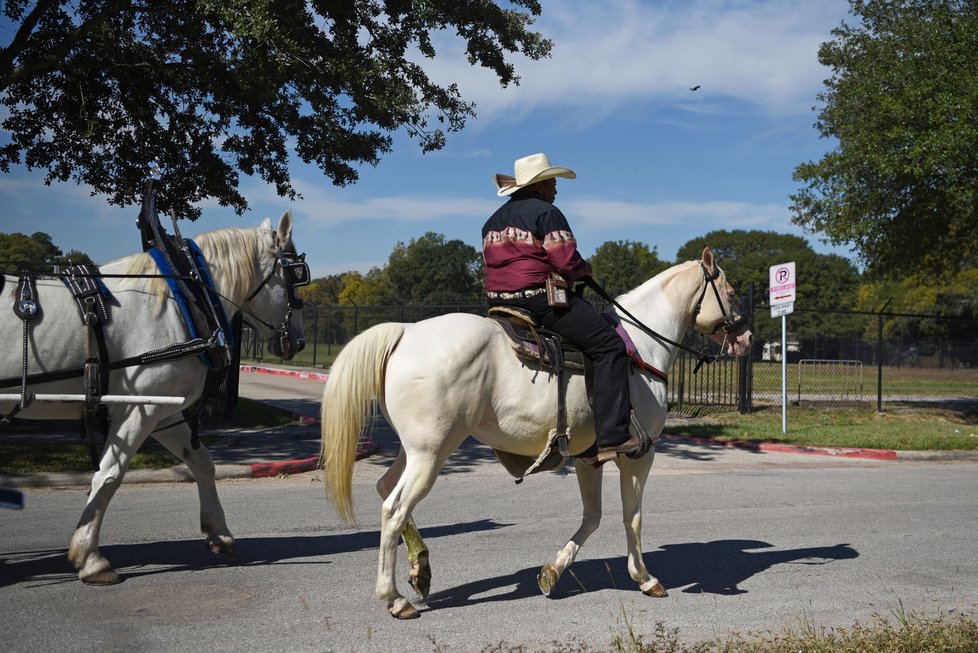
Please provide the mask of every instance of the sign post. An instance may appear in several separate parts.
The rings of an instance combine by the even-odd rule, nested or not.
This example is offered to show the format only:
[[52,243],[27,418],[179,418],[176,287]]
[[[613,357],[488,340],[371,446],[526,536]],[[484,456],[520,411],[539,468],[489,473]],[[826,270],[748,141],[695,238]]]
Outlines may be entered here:
[[769,270],[769,283],[771,318],[781,317],[782,334],[781,349],[782,377],[781,381],[782,391],[782,433],[786,433],[787,377],[787,368],[786,364],[787,356],[786,315],[793,313],[796,296],[796,285],[795,262],[790,262],[771,266]]

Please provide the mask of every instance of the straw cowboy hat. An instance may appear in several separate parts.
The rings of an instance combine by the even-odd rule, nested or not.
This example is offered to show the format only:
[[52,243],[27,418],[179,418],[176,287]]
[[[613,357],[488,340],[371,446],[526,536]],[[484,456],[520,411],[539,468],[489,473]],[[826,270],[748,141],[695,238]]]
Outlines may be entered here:
[[508,196],[520,189],[543,180],[558,177],[572,179],[576,178],[576,174],[566,167],[552,166],[547,156],[541,152],[515,160],[514,169],[515,176],[511,176],[497,173],[494,177],[498,196]]

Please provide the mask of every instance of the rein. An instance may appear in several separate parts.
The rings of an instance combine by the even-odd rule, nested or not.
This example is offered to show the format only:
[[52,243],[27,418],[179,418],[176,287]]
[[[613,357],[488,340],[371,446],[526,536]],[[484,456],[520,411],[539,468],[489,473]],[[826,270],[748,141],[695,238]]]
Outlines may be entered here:
[[[188,275],[170,274],[156,274],[144,273],[136,274],[106,273],[104,274],[79,274],[73,275],[79,278],[103,278],[126,279],[170,279],[188,282],[197,282],[194,278]],[[211,292],[239,310],[273,331],[280,330],[243,306],[212,288]],[[247,301],[254,297],[274,274],[274,270],[268,275],[255,291],[248,296]],[[35,277],[45,279],[49,278],[56,279],[54,275],[39,274]],[[290,309],[302,307],[302,299],[297,299],[298,306],[289,305]],[[287,320],[291,311],[286,316]]]
[[[696,356],[698,361],[694,369],[695,375],[703,364],[710,364],[722,357],[722,351],[718,354],[707,354],[705,349],[698,351],[679,342],[673,340],[657,332],[646,325],[628,311],[591,277],[585,277],[585,283],[603,299],[613,305],[637,327],[642,331],[655,339],[673,346]],[[722,314],[722,320],[710,334],[714,334],[721,330],[726,334],[732,333],[742,327],[746,322],[742,315],[735,319],[730,317],[725,309],[715,282],[719,277],[719,271],[711,273],[700,260],[699,264],[703,271],[705,282],[694,312],[694,318],[700,312],[707,289],[712,287]]]

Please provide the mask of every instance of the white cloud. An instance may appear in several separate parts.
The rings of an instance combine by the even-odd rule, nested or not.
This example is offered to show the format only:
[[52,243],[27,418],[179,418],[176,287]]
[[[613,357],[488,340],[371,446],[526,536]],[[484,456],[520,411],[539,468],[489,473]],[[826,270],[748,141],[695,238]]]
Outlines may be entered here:
[[647,203],[614,201],[597,198],[566,201],[567,213],[575,216],[575,221],[584,229],[599,231],[632,226],[670,226],[681,225],[693,229],[746,229],[783,228],[787,214],[787,207],[776,204],[759,204],[731,201],[671,201]]
[[[519,56],[513,58],[522,84],[501,90],[493,73],[467,65],[458,40],[445,34],[440,41],[439,58],[422,62],[439,83],[458,82],[463,97],[476,102],[481,126],[507,116],[517,117],[540,108],[570,110],[569,120],[592,122],[628,104],[645,102],[677,105],[693,111],[716,111],[721,99],[737,99],[759,112],[779,115],[809,111],[828,71],[817,62],[818,45],[832,37],[829,32],[847,16],[848,4],[845,0],[807,1],[692,0],[688,2],[641,2],[637,0],[606,0],[602,2],[550,3],[534,27],[556,42],[550,59],[534,62]],[[694,94],[688,87],[701,85]]]
[[471,198],[454,198],[442,196],[410,195],[372,196],[358,200],[340,199],[340,193],[322,186],[296,184],[303,197],[303,202],[293,210],[315,226],[329,226],[345,222],[370,220],[427,223],[449,218],[478,216],[487,217],[498,207],[499,202],[493,199]]
[[[669,226],[682,225],[690,228],[727,229],[784,228],[788,207],[776,203],[760,204],[732,201],[704,201],[627,202],[597,197],[561,201],[560,206],[572,221],[573,229],[601,231],[633,226]],[[321,189],[303,190],[304,201],[292,210],[314,226],[325,227],[357,221],[434,223],[444,219],[464,219],[481,223],[501,205],[497,198],[449,198],[439,195],[403,195],[373,196],[358,200],[339,200],[337,194]]]

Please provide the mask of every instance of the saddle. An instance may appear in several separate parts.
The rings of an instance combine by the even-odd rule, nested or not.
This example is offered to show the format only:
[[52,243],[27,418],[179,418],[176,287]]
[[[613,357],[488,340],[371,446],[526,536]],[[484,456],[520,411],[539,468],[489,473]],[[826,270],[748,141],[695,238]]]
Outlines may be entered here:
[[511,306],[493,306],[488,309],[489,318],[494,320],[509,337],[514,351],[521,360],[538,364],[542,369],[553,373],[563,368],[577,372],[586,372],[590,367],[590,360],[580,351],[558,334],[539,326],[532,314],[519,308]]
[[[570,434],[566,417],[566,386],[561,382],[564,373],[584,373],[587,402],[592,405],[593,366],[590,358],[560,335],[538,325],[534,315],[514,306],[493,306],[488,309],[488,318],[494,321],[509,338],[513,350],[520,360],[538,367],[557,377],[557,403],[556,426],[548,434],[548,440],[542,452],[536,459],[495,449],[496,456],[518,484],[527,476],[536,472],[549,471],[562,467],[570,456],[569,451]],[[605,318],[613,325],[626,346],[626,350],[635,366],[652,372],[664,381],[668,378],[664,373],[642,361],[634,345],[620,324],[605,313]],[[631,425],[643,442],[636,456],[644,455],[655,443],[631,411]]]

